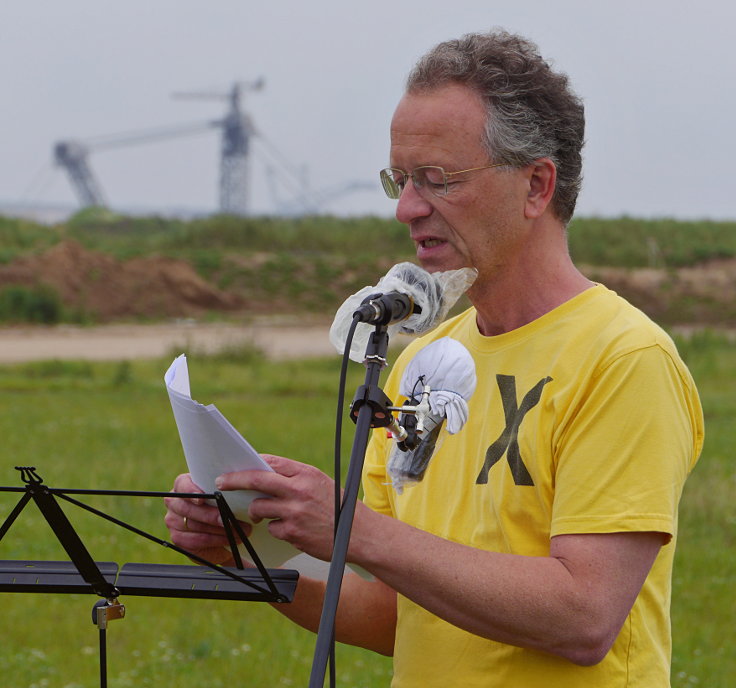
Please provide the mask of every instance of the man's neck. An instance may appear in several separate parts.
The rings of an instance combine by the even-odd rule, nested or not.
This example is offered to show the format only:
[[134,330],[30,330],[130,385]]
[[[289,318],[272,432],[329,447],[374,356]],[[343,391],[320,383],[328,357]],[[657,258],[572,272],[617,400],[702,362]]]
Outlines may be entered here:
[[482,276],[467,293],[477,312],[477,324],[482,335],[491,336],[505,333],[527,324],[556,308],[591,287],[593,283],[580,273],[573,263],[565,245],[561,248],[547,247],[549,251],[537,251],[538,259],[525,257],[514,264],[501,267],[494,274]]

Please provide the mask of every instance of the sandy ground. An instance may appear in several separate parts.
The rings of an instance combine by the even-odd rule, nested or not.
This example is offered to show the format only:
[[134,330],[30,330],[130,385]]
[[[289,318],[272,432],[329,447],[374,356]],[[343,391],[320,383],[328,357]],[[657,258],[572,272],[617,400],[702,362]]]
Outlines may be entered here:
[[[113,360],[128,360],[142,358],[157,358],[176,354],[186,349],[191,352],[213,353],[225,349],[246,345],[258,347],[271,359],[280,360],[338,355],[328,338],[330,322],[307,322],[300,324],[265,318],[245,324],[205,324],[189,321],[182,321],[152,325],[116,324],[88,327],[81,327],[65,325],[50,327],[33,326],[0,328],[0,364],[52,359]],[[681,326],[672,330],[687,337],[702,328]],[[718,329],[731,340],[736,342],[736,329]],[[410,339],[402,335],[396,337],[392,344],[405,345]]]
[[178,348],[209,353],[241,345],[253,345],[263,350],[269,358],[280,359],[338,355],[328,340],[329,322],[292,324],[267,319],[241,325],[219,324],[204,324],[187,321],[148,325],[120,324],[89,327],[61,326],[0,328],[0,364],[49,359],[121,360],[141,358],[155,358],[177,353]]

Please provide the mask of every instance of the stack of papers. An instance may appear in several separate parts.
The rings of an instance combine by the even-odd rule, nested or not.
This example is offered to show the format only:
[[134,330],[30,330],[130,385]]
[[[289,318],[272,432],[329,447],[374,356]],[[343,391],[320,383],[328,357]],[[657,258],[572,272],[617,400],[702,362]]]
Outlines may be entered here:
[[[187,360],[183,353],[175,359],[165,374],[165,382],[186,460],[193,482],[204,492],[211,493],[215,491],[215,479],[225,473],[250,469],[273,470],[212,403],[206,407],[191,398]],[[270,536],[265,521],[255,525],[249,539],[265,566],[271,568],[280,566],[300,553],[291,544]],[[254,491],[239,490],[223,492],[224,497],[238,520],[248,521],[247,511],[252,499],[268,496]],[[247,551],[241,546],[241,554],[248,559]]]
[[[174,360],[165,375],[165,382],[186,460],[193,482],[206,493],[215,493],[215,481],[218,476],[230,472],[252,469],[273,470],[212,403],[204,406],[191,398],[188,368],[186,357],[183,353]],[[298,570],[299,574],[326,581],[330,564],[301,552],[291,545],[270,535],[267,529],[267,522],[263,521],[253,526],[252,534],[248,538],[266,568],[285,567]],[[239,520],[248,521],[248,507],[253,499],[269,496],[255,491],[239,490],[222,493],[234,514]],[[358,566],[347,566],[350,570],[368,579],[373,578]],[[252,562],[244,546],[240,545],[239,550],[243,559]]]

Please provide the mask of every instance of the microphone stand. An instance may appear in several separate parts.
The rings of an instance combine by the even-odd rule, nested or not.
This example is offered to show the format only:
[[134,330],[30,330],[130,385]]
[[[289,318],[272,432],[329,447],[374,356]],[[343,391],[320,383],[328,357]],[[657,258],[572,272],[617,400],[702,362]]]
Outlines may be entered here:
[[356,425],[350,461],[346,477],[342,502],[339,513],[335,515],[336,525],[334,544],[310,677],[309,688],[323,688],[328,659],[334,646],[335,620],[350,537],[361,479],[365,455],[372,428],[390,426],[394,420],[388,408],[392,403],[378,386],[378,381],[381,371],[387,364],[386,357],[389,339],[386,324],[379,322],[368,341],[364,363],[366,367],[365,383],[358,388],[351,406],[350,414]]

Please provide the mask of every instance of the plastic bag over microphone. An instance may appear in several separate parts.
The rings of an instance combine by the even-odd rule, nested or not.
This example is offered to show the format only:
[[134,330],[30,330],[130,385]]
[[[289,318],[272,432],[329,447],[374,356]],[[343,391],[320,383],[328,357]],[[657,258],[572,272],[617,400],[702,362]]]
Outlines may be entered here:
[[[431,343],[419,351],[406,366],[400,382],[400,394],[408,400],[406,405],[420,407],[420,396],[428,390],[429,413],[422,413],[421,424],[422,429],[415,446],[407,448],[402,441],[394,443],[390,452],[387,469],[394,488],[400,495],[405,487],[419,482],[423,479],[435,452],[441,444],[443,427],[450,435],[459,432],[467,421],[469,414],[467,402],[475,391],[477,378],[474,360],[464,345],[451,337],[443,337]],[[406,425],[406,416],[403,412],[399,419],[399,424]]]
[[[381,278],[376,286],[367,286],[346,299],[337,312],[329,333],[330,341],[339,353],[343,353],[354,313],[369,295],[398,292],[409,295],[422,312],[412,314],[403,321],[389,325],[387,331],[390,337],[397,333],[419,335],[429,331],[443,321],[452,307],[460,297],[473,283],[477,275],[477,270],[470,268],[431,273],[410,262],[403,262],[394,266]],[[356,327],[350,351],[351,361],[363,362],[370,335],[375,329],[373,325],[361,322]]]

